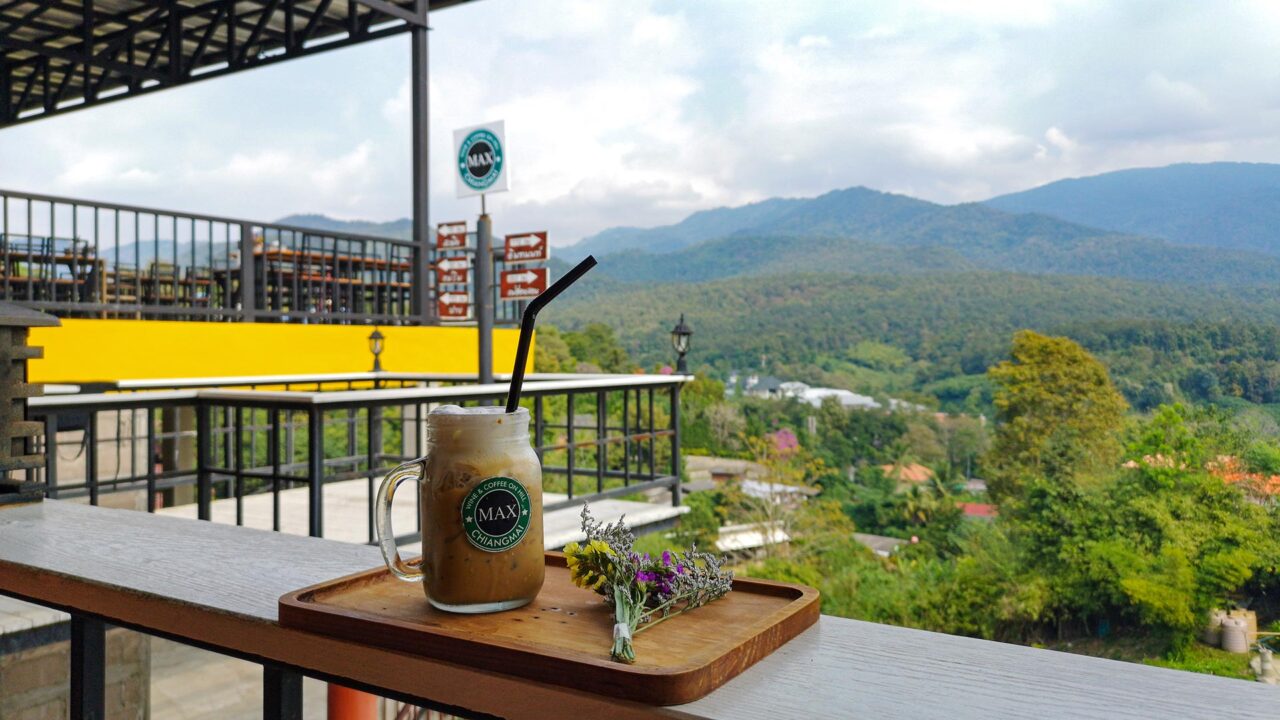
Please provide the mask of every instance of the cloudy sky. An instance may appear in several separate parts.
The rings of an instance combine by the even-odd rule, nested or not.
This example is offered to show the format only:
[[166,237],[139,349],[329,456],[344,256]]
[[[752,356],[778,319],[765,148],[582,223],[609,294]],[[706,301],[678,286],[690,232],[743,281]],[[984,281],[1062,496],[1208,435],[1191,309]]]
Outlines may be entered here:
[[[614,225],[647,226],[677,221],[691,211],[778,196],[809,196],[856,184],[948,203],[978,200],[1058,179],[1127,167],[1224,160],[1280,162],[1280,3],[1229,2],[854,1],[484,0],[432,15],[432,220],[474,217],[477,201],[455,199],[450,162],[451,129],[492,119],[506,120],[513,191],[491,199],[498,232],[548,228],[559,245]],[[0,187],[269,220],[300,211],[384,221],[410,213],[408,44],[403,36],[0,131]]]

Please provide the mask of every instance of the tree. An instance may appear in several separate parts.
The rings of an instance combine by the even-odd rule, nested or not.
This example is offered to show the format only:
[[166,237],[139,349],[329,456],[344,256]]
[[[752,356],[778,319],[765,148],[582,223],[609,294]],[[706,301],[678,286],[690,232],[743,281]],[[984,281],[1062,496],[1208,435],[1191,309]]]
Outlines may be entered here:
[[985,425],[980,419],[965,415],[946,418],[941,427],[946,446],[947,460],[952,476],[957,472],[962,472],[967,480],[972,474],[972,462],[988,450],[989,441]]
[[573,355],[581,363],[592,367],[600,371],[612,373],[628,373],[635,370],[635,364],[619,343],[611,326],[600,322],[586,324],[580,331],[564,333],[564,339]]
[[537,332],[534,350],[534,371],[542,373],[568,373],[576,371],[577,362],[564,339],[558,328],[551,325],[544,325]]
[[803,447],[778,442],[775,437],[745,437],[747,449],[764,470],[759,482],[746,489],[741,481],[725,487],[726,498],[738,516],[757,527],[764,539],[766,556],[773,556],[774,536],[780,532],[790,537],[808,493],[802,491],[815,489],[817,478],[823,474],[823,464],[809,455]]
[[1220,430],[1207,423],[1197,423],[1196,413],[1178,405],[1165,405],[1132,431],[1126,454],[1135,462],[1088,487],[1033,477],[1024,486],[1023,499],[1000,517],[1011,528],[1026,564],[1027,575],[1044,588],[1038,617],[1057,623],[1060,633],[1069,624],[1086,633],[1099,622],[1140,627],[1143,632],[1166,641],[1170,650],[1180,650],[1199,628],[1210,608],[1222,607],[1250,581],[1267,582],[1275,576],[1275,560],[1280,550],[1273,516],[1204,468],[1216,460],[1222,448]]
[[1116,467],[1121,450],[1117,435],[1127,404],[1111,382],[1106,367],[1069,338],[1045,336],[1025,329],[1014,336],[1010,359],[989,369],[988,375],[996,389],[994,397],[998,423],[986,466],[991,469],[991,493],[999,500],[1016,497],[1026,476],[1045,475],[1058,480]]
[[711,438],[715,443],[715,449],[719,451],[734,450],[739,446],[739,439],[746,428],[745,420],[739,410],[734,406],[724,402],[710,404],[705,410],[703,414],[708,425]]
[[946,459],[946,449],[937,431],[931,423],[921,417],[912,419],[907,421],[906,430],[901,439],[909,448],[909,454],[912,460],[931,466],[936,465]]

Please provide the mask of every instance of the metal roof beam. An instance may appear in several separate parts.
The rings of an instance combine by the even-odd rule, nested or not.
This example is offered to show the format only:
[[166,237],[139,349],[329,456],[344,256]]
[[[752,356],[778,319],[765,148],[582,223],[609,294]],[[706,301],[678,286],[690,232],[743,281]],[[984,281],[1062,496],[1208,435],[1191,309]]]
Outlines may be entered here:
[[329,0],[154,0],[150,2],[106,0],[0,0],[0,93],[0,127],[321,52],[425,27],[426,11],[460,4],[467,0],[346,0],[346,8]]
[[9,19],[8,24],[0,32],[0,41],[4,40],[17,29],[30,24],[38,17],[48,10],[55,0],[39,0],[34,7],[21,17],[14,19]]
[[207,24],[194,53],[188,63],[188,69],[193,69],[199,67],[202,60],[214,34],[222,21],[227,10],[226,5],[219,5],[215,14]]
[[393,4],[384,0],[353,0],[355,2],[387,15],[400,19],[413,26],[426,26],[427,22],[426,17],[422,16],[411,10]]
[[[115,16],[98,24],[122,24],[126,26],[120,30],[94,37],[87,43],[85,39],[65,45],[58,46],[54,49],[78,53],[83,56],[86,48],[91,48],[104,43],[105,47],[94,56],[90,64],[98,65],[113,61],[120,48],[124,47],[130,39],[136,39],[139,34],[147,31],[166,18],[166,9],[157,8],[138,21],[126,16]],[[44,38],[40,42],[41,47],[52,48],[49,43],[59,40],[72,38],[74,34],[65,34],[55,37]],[[0,45],[15,45],[12,41],[0,37]],[[28,59],[18,66],[32,61]]]
[[53,58],[75,63],[87,63],[109,69],[119,73],[132,76],[137,75],[147,79],[164,80],[164,75],[155,72],[118,62],[98,60],[90,58],[79,52],[61,48],[52,47],[32,42],[11,38],[2,40],[7,47],[28,51],[46,58]]
[[239,63],[243,64],[247,61],[250,51],[255,45],[261,48],[260,37],[265,27],[267,26],[279,3],[279,0],[271,0],[260,12],[258,20],[242,50],[239,59]]

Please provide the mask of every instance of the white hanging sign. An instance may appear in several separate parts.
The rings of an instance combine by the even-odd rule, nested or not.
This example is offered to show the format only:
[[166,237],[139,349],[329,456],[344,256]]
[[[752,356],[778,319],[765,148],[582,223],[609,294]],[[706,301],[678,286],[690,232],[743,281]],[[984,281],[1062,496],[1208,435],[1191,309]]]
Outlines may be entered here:
[[496,192],[508,191],[509,187],[509,174],[506,154],[504,121],[496,121],[454,131],[454,150],[457,197],[461,198]]

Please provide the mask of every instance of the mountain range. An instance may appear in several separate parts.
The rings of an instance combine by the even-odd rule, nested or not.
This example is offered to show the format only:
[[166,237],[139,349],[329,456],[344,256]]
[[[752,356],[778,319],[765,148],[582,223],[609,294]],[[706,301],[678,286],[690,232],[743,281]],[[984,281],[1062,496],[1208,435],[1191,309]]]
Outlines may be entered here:
[[[1024,327],[1091,338],[1132,397],[1160,395],[1169,387],[1202,387],[1204,372],[1233,393],[1257,402],[1280,402],[1280,359],[1264,355],[1270,340],[1250,341],[1250,350],[1237,350],[1234,337],[1261,337],[1280,320],[1280,303],[1272,289],[1280,280],[1280,242],[1271,241],[1280,216],[1280,165],[1217,163],[1124,171],[1060,182],[978,203],[946,205],[860,187],[837,190],[812,198],[776,198],[742,206],[697,212],[675,224],[650,228],[618,227],[555,250],[553,274],[590,252],[601,264],[544,314],[545,321],[573,329],[593,321],[606,322],[642,363],[665,362],[671,354],[666,333],[682,311],[696,328],[696,363],[719,369],[752,366],[795,378],[853,389],[905,389],[957,404],[982,383],[981,371],[1004,355],[1011,332]],[[913,364],[888,380],[846,356],[850,348],[862,342],[888,343],[908,353]],[[286,223],[373,233],[377,223],[347,224],[321,217],[294,216]],[[393,222],[384,234],[405,232]]]
[[[678,225],[644,231],[654,244],[638,248],[633,242],[641,235],[603,233],[583,241],[599,257],[608,258],[598,272],[621,280],[694,282],[728,277],[799,272],[831,272],[909,274],[995,270],[1037,274],[1080,275],[1191,283],[1238,283],[1259,284],[1280,282],[1280,258],[1260,252],[1185,245],[1162,239],[1101,230],[1037,213],[1013,214],[981,204],[948,206],[862,188],[833,191],[813,199],[760,203],[733,210],[715,211],[715,216],[696,214]],[[565,250],[571,261],[583,254]]]
[[296,214],[277,219],[276,224],[297,226],[321,230],[404,239],[410,239],[412,235],[412,219],[404,218],[384,222],[360,220],[339,220],[320,214]]
[[1063,180],[1021,192],[1001,196],[987,201],[988,206],[1015,213],[1038,212],[1079,223],[1120,232],[1163,238],[1177,243],[1260,251],[1280,256],[1280,165],[1224,162],[1122,170],[1084,178]]

